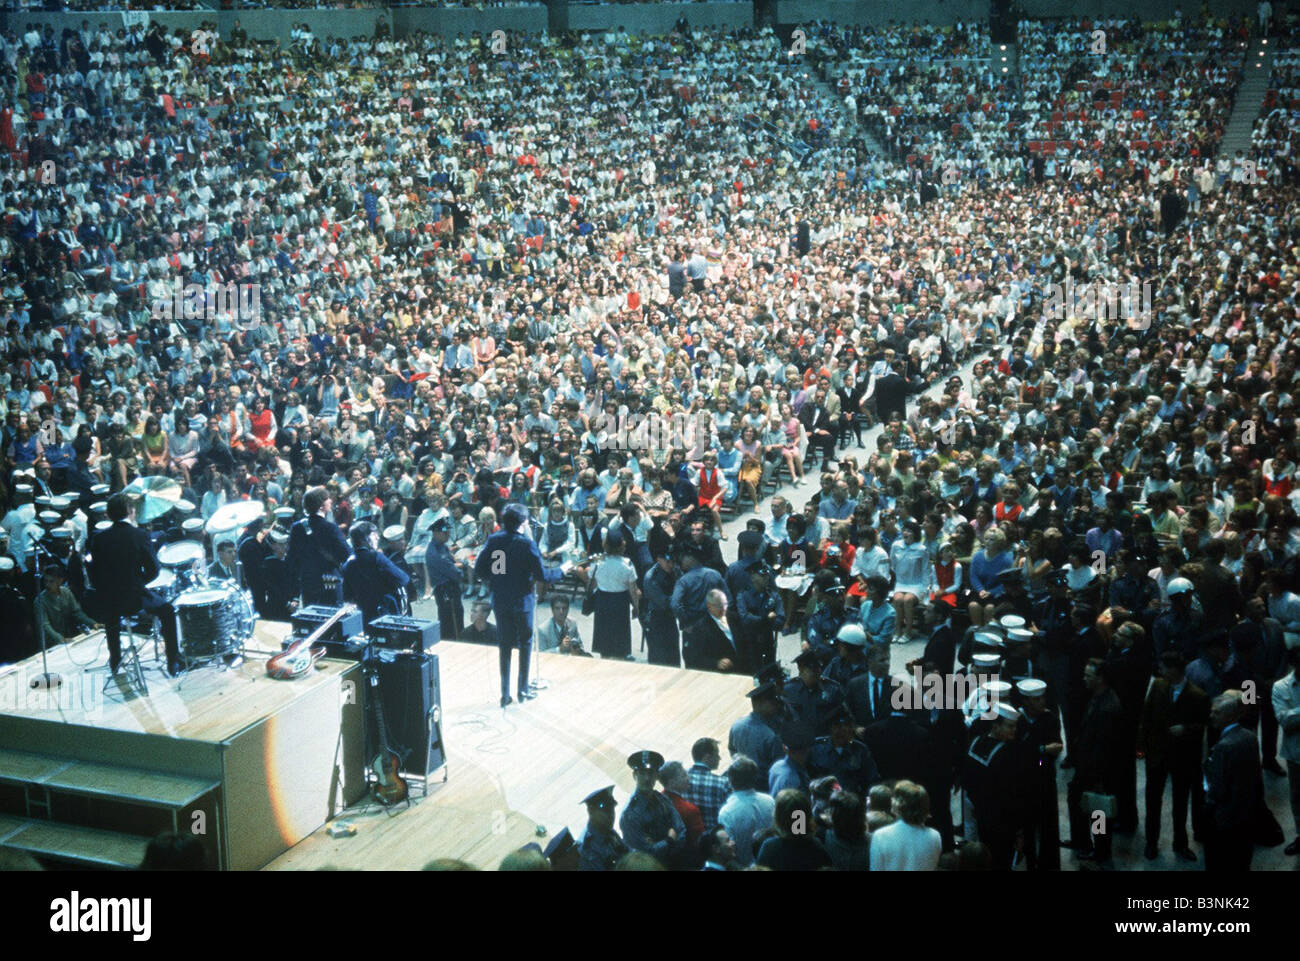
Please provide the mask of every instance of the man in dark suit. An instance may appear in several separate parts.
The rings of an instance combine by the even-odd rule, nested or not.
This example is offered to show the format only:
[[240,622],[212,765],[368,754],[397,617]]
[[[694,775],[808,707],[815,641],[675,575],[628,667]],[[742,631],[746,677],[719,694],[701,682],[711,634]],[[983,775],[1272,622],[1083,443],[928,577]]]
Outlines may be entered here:
[[126,494],[118,493],[107,502],[107,515],[112,525],[109,529],[94,535],[92,546],[91,580],[96,592],[96,614],[102,618],[109,652],[109,670],[116,675],[121,661],[120,644],[121,618],[135,615],[143,611],[159,618],[166,651],[169,673],[176,674],[181,671],[175,612],[172,606],[145,586],[157,576],[159,569],[156,555],[147,534],[132,524],[134,510]]
[[1172,781],[1173,807],[1174,852],[1181,859],[1195,862],[1196,856],[1189,848],[1186,824],[1190,797],[1193,829],[1197,836],[1201,836],[1204,798],[1200,768],[1201,752],[1210,710],[1209,696],[1186,677],[1183,654],[1170,650],[1159,657],[1160,676],[1152,683],[1143,707],[1136,746],[1146,759],[1146,859],[1153,860],[1158,852],[1164,790],[1167,779]]
[[400,613],[404,606],[399,600],[399,594],[410,582],[409,575],[396,566],[388,557],[378,551],[378,532],[373,524],[363,521],[352,525],[349,535],[353,548],[353,555],[345,564],[342,571],[344,598],[357,605],[367,626],[380,615]]
[[[891,709],[887,716],[866,726],[861,738],[874,757],[882,780],[907,779],[923,785],[931,779],[932,760],[930,756],[930,742],[925,732],[902,707]],[[919,694],[914,696],[908,693],[908,702],[919,700]]]
[[835,458],[836,426],[828,409],[825,389],[818,386],[812,399],[805,401],[799,412],[798,418],[807,431],[809,448],[820,450],[822,455],[821,467],[825,470]]
[[725,593],[719,589],[712,589],[706,596],[706,616],[696,621],[684,646],[684,661],[687,669],[746,674],[750,673],[742,643],[743,634],[738,620],[729,607]]
[[[1079,723],[1076,741],[1071,743],[1070,754],[1074,761],[1074,775],[1068,787],[1067,799],[1071,838],[1066,846],[1076,851],[1079,860],[1107,863],[1111,856],[1111,823],[1097,821],[1095,812],[1085,811],[1082,806],[1084,791],[1115,795],[1122,780],[1120,750],[1124,735],[1124,712],[1112,684],[1111,666],[1099,658],[1091,658],[1084,670],[1084,684],[1090,696]],[[1101,827],[1097,834],[1093,834],[1094,823]]]
[[1111,672],[1115,692],[1120,702],[1124,720],[1119,749],[1122,755],[1115,760],[1116,770],[1121,776],[1118,792],[1118,811],[1114,830],[1123,833],[1135,830],[1138,818],[1136,796],[1136,764],[1134,747],[1150,676],[1151,657],[1145,646],[1145,630],[1133,620],[1119,625],[1112,638],[1112,646],[1106,656]]
[[1241,690],[1229,690],[1215,698],[1211,708],[1210,725],[1221,733],[1210,753],[1205,768],[1207,837],[1205,847],[1206,870],[1216,872],[1249,871],[1253,854],[1255,818],[1262,803],[1263,789],[1257,741],[1253,733],[1240,723],[1245,710]]
[[889,648],[881,646],[873,646],[867,652],[867,671],[852,678],[846,686],[846,702],[858,725],[860,737],[866,728],[889,717],[893,710],[891,705],[892,687],[889,671]]
[[[342,602],[341,568],[351,554],[348,544],[340,528],[327,518],[331,505],[331,499],[325,487],[315,487],[304,493],[303,504],[307,516],[294,524],[290,536],[288,563],[290,570],[295,571],[304,605],[339,606]],[[337,583],[325,584],[325,577],[337,578]]]
[[[955,845],[951,809],[953,789],[969,748],[970,737],[961,709],[944,704],[943,698],[931,698],[928,704],[922,694],[922,716],[928,741],[928,754],[934,764],[929,778],[921,783],[931,797],[931,817],[934,827],[940,831],[945,851],[952,851]],[[939,665],[924,659],[920,669],[923,680],[922,691],[929,685],[938,685],[933,688],[942,692],[946,675]]]
[[1231,653],[1246,680],[1252,681],[1255,686],[1263,769],[1280,776],[1285,773],[1277,761],[1278,733],[1278,721],[1272,705],[1272,690],[1275,683],[1286,675],[1288,669],[1286,644],[1281,623],[1267,615],[1267,605],[1262,597],[1254,596],[1245,604],[1246,618],[1231,629],[1230,636]]
[[876,379],[873,393],[878,419],[883,424],[894,418],[902,421],[906,419],[906,400],[909,390],[908,382],[902,373],[904,366],[901,361],[895,361],[888,372]]
[[260,570],[254,595],[258,615],[264,619],[288,621],[296,607],[298,590],[296,581],[287,563],[289,535],[275,527],[267,535],[265,539],[269,552],[260,562]]
[[217,547],[217,557],[207,569],[207,575],[209,579],[237,581],[236,560],[236,544],[230,541],[224,541]]

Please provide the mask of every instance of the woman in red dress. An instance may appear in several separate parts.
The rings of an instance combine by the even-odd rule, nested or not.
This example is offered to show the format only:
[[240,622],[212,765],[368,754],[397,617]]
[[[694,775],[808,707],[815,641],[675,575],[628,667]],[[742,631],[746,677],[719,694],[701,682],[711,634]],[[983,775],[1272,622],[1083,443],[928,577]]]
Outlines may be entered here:
[[712,513],[714,522],[722,540],[727,540],[727,534],[721,533],[723,527],[720,512],[720,507],[726,487],[722,472],[718,469],[716,452],[708,451],[703,454],[702,461],[699,465],[697,484],[699,506],[708,509]]
[[248,415],[252,443],[257,449],[274,448],[277,431],[277,425],[272,411],[267,407],[265,399],[259,396],[253,401],[253,409]]

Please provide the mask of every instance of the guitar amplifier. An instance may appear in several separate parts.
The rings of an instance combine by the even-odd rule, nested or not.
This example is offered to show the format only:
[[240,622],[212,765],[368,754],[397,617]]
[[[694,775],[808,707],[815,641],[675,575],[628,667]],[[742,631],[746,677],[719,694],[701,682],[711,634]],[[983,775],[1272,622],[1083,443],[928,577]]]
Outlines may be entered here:
[[[338,611],[337,607],[314,605],[301,608],[290,617],[294,636],[303,637],[315,630]],[[364,623],[360,610],[353,610],[329,628],[320,640],[322,644],[343,644],[350,638],[364,633]]]
[[445,765],[445,752],[441,737],[440,673],[437,656],[400,651],[378,651],[377,656],[378,688],[376,693],[383,698],[384,714],[388,729],[390,747],[403,758],[401,771],[425,778]]
[[440,640],[440,622],[396,615],[385,615],[372,621],[368,629],[369,636],[383,647],[409,650],[419,653],[425,652],[427,648]]
[[369,643],[365,635],[359,635],[343,640],[328,639],[321,644],[326,650],[325,657],[335,659],[358,661],[363,660]]

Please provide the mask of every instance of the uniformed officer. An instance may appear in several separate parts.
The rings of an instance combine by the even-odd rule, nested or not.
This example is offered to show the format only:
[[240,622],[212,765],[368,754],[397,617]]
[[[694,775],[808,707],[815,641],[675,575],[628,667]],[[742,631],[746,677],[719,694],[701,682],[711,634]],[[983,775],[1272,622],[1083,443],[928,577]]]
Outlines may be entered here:
[[842,708],[831,717],[831,732],[829,736],[818,738],[811,749],[808,764],[810,774],[814,779],[826,776],[834,776],[843,789],[851,791],[865,798],[867,791],[880,780],[879,772],[869,749],[863,742],[854,738],[855,730],[854,718],[847,708]]
[[[776,655],[777,629],[785,620],[784,606],[777,591],[772,587],[773,571],[761,560],[756,559],[748,569],[749,585],[737,595],[739,618],[745,635],[744,643],[748,646],[752,665],[760,668],[774,662]],[[761,541],[761,534],[746,531],[756,537]]]
[[746,694],[751,702],[751,713],[733,724],[729,733],[728,749],[732,757],[743,754],[753,759],[758,768],[759,784],[766,784],[770,768],[784,753],[780,734],[776,729],[782,716],[781,701],[774,684],[768,680]]
[[1019,734],[1028,753],[1034,787],[1025,828],[1025,850],[1030,870],[1060,870],[1059,810],[1056,761],[1063,749],[1059,718],[1055,708],[1049,707],[1046,683],[1040,679],[1021,679],[1015,686],[1021,702]]
[[430,530],[430,540],[427,547],[425,559],[426,576],[437,607],[441,636],[447,639],[458,639],[464,630],[464,613],[461,587],[463,576],[460,568],[447,545],[450,538],[451,522],[446,516],[433,520]]
[[554,871],[575,871],[579,869],[581,855],[579,847],[573,838],[568,827],[564,827],[553,837],[544,850],[544,854]]
[[800,653],[794,660],[799,675],[795,681],[785,686],[782,698],[792,710],[797,720],[811,731],[815,737],[829,735],[831,719],[845,703],[845,690],[836,681],[823,674],[823,661],[816,651],[808,650]]
[[836,653],[824,670],[824,675],[845,690],[854,678],[867,673],[867,662],[865,651],[868,641],[866,632],[861,624],[851,621],[840,628],[836,636]]
[[[994,679],[998,674],[1000,660],[996,655],[976,654],[975,673],[970,674],[971,682],[979,684],[967,698],[963,706],[963,712],[966,725],[972,738],[988,732],[993,721],[996,704],[1004,700],[1009,701],[1014,687],[1008,682]],[[987,664],[981,663],[986,659],[990,659]]]
[[588,823],[579,844],[580,854],[578,869],[584,871],[611,871],[616,864],[629,850],[615,828],[615,814],[616,802],[613,795],[614,785],[590,793],[583,801],[588,811]]
[[1013,684],[1025,679],[1037,677],[1034,661],[1034,633],[1023,627],[1008,627],[1006,631],[1005,652],[1001,671]]
[[668,548],[653,537],[655,551],[652,566],[646,571],[643,582],[642,624],[647,650],[647,661],[652,664],[676,667],[681,665],[680,637],[677,620],[672,610],[672,598],[677,579],[675,566],[668,553]]
[[967,808],[966,838],[982,842],[990,851],[995,869],[1007,870],[1011,869],[1017,835],[1026,825],[1027,806],[1034,789],[1023,746],[1016,740],[1020,713],[1009,701],[999,701],[995,707],[996,717],[988,733],[977,736],[971,744],[961,773]]
[[709,616],[706,601],[709,591],[716,589],[726,592],[726,581],[716,570],[704,564],[704,552],[699,548],[689,544],[679,550],[678,565],[682,573],[674,586],[671,601],[672,610],[679,623],[683,647],[687,647],[690,643],[694,629]]
[[402,608],[398,613],[409,613],[411,596],[420,597],[423,592],[421,580],[422,572],[415,571],[406,560],[406,547],[405,528],[398,523],[384,528],[382,532],[382,546],[384,555],[399,569],[405,572],[410,580],[409,587],[403,589]]
[[731,597],[736,598],[751,588],[750,570],[762,560],[761,554],[764,544],[763,535],[754,531],[746,530],[737,535],[738,559],[726,568],[725,581]]
[[362,521],[352,525],[349,534],[354,553],[343,567],[343,586],[345,599],[359,606],[366,626],[385,613],[397,613],[399,591],[409,583],[409,576],[398,568],[385,556],[378,552],[378,532],[372,523]]
[[789,678],[785,670],[779,663],[775,661],[759,668],[753,678],[754,688],[770,681],[774,686],[780,702],[780,711],[775,717],[767,719],[768,723],[781,735],[786,725],[793,722],[796,718],[795,712],[786,701],[784,695]]
[[832,571],[820,571],[817,576],[817,606],[808,620],[806,628],[806,645],[822,654],[828,660],[834,656],[833,643],[840,629],[849,620],[844,606],[846,589]]
[[633,772],[636,788],[620,819],[619,826],[626,845],[633,850],[649,853],[665,864],[669,862],[674,843],[685,838],[686,832],[684,822],[671,801],[664,795],[655,790],[657,776],[664,763],[664,758],[655,751],[642,750],[628,757],[628,764]]
[[774,763],[770,769],[768,781],[768,794],[774,798],[781,790],[792,788],[808,793],[811,782],[811,776],[808,770],[808,758],[815,740],[814,732],[802,723],[795,723],[787,726],[782,737],[786,751],[785,756]]
[[261,561],[260,595],[254,595],[256,609],[260,617],[271,620],[288,621],[297,607],[297,591],[296,580],[289,569],[287,560],[289,536],[284,530],[273,528],[264,539],[270,553]]

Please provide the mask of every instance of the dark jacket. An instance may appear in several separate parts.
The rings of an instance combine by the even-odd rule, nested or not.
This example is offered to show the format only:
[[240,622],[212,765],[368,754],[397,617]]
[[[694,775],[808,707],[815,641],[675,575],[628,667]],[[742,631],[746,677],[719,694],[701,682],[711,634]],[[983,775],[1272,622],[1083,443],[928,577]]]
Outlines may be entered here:
[[299,589],[306,592],[319,591],[321,584],[321,578],[326,575],[337,575],[352,552],[338,526],[318,515],[313,515],[295,523],[291,530],[288,555],[289,567],[297,576]]
[[159,571],[157,558],[147,533],[125,521],[118,521],[105,531],[95,534],[92,543],[91,580],[96,592],[96,613],[105,617],[120,617],[141,611],[147,592],[146,585],[156,577]]
[[[1209,717],[1210,700],[1206,693],[1190,681],[1186,681],[1177,702],[1172,699],[1173,688],[1166,679],[1158,678],[1152,683],[1143,707],[1139,729],[1137,746],[1149,762],[1170,764],[1175,766],[1196,768],[1200,763],[1206,725]],[[1187,729],[1180,735],[1170,734],[1169,727],[1180,725]]]
[[1208,787],[1206,795],[1206,809],[1218,831],[1227,834],[1237,834],[1251,831],[1263,794],[1258,742],[1253,731],[1235,724],[1221,736],[1210,752],[1205,770]]

